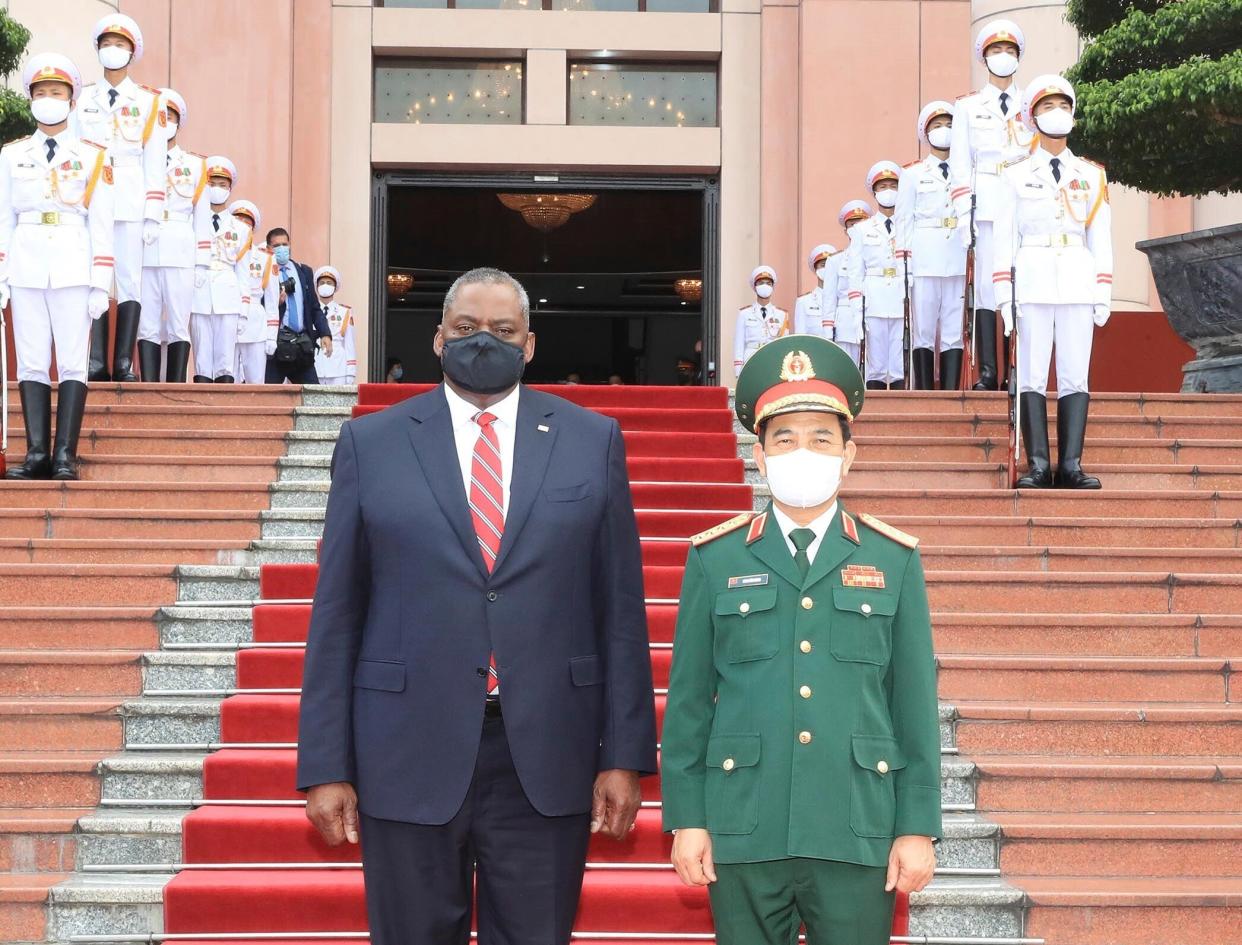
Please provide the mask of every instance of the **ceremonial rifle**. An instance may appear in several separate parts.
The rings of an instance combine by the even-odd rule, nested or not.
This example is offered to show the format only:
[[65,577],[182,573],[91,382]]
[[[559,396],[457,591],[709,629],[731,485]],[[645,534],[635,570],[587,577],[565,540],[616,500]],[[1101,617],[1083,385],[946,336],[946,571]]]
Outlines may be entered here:
[[970,234],[966,257],[965,288],[963,302],[963,356],[958,388],[964,392],[973,388],[975,360],[974,341],[976,320],[975,283],[975,267],[976,235],[975,231],[976,197],[972,181],[969,221]]
[[1011,263],[1010,271],[1012,328],[1007,339],[1007,347],[1009,358],[1009,370],[1007,378],[1009,429],[1009,440],[1007,456],[1007,471],[1009,489],[1016,488],[1018,476],[1018,458],[1020,438],[1019,428],[1020,424],[1020,399],[1018,395],[1017,363],[1018,317],[1016,305],[1016,265]]
[[907,390],[914,390],[912,367],[911,330],[911,304],[909,274],[908,267],[909,254],[907,250],[903,258],[903,276],[904,286],[903,309],[903,362],[905,366],[905,386]]

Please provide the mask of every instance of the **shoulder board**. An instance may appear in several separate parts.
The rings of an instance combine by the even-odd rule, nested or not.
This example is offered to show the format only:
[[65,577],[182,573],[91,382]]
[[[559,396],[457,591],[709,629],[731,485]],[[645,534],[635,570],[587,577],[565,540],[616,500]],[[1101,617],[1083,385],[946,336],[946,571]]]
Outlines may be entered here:
[[918,547],[919,539],[889,525],[867,513],[859,513],[857,518],[869,527],[893,541],[909,548]]
[[24,137],[15,139],[6,143],[6,145],[12,145],[21,143],[30,140],[34,135],[29,135]]
[[258,247],[257,250],[267,254],[270,256],[274,255],[274,251],[269,248],[265,246],[266,247]]
[[183,149],[183,152],[189,156],[200,159],[206,161],[206,156],[200,153],[187,150]]
[[138,87],[158,97],[160,93],[158,89],[141,83],[137,83]]
[[698,547],[724,535],[733,532],[750,522],[754,516],[754,513],[743,513],[691,537],[690,541],[693,546]]
[[1002,163],[1005,169],[1018,165],[1030,159],[1030,155],[1024,155],[1009,159]]
[[902,165],[902,169],[907,169],[921,163],[923,159],[916,159]]
[[79,139],[82,143],[90,146],[102,151],[106,151],[107,147],[104,145],[85,138]]
[[1100,170],[1101,172],[1106,173],[1106,167],[1103,165],[1093,160],[1085,158],[1079,158],[1084,162]]
[[955,101],[960,101],[964,99],[978,94],[978,90],[973,90],[963,94],[956,97]]

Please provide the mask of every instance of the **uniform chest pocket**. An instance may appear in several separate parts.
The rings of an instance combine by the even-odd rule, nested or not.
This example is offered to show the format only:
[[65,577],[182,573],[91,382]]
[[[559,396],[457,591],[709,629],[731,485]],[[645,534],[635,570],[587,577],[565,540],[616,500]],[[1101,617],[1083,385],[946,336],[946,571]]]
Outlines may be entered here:
[[759,770],[761,739],[758,734],[724,734],[711,737],[708,744],[706,759],[707,772],[705,794],[707,827],[712,833],[742,835],[752,833],[758,822],[759,800]]
[[591,495],[591,487],[589,482],[582,482],[570,486],[560,487],[553,487],[545,489],[544,494],[547,500],[553,502],[575,502],[587,498]]
[[891,593],[869,588],[838,587],[833,589],[833,620],[830,632],[830,650],[835,659],[842,661],[887,665],[891,652],[891,623],[897,607],[897,597]]
[[779,631],[776,607],[777,589],[773,587],[726,591],[718,594],[715,603],[715,625],[720,641],[724,658],[731,663],[770,659],[775,656],[779,648]]
[[856,835],[866,837],[892,837],[895,825],[896,803],[893,775],[907,764],[894,737],[883,735],[853,734],[851,741],[852,758],[850,818],[851,828]]

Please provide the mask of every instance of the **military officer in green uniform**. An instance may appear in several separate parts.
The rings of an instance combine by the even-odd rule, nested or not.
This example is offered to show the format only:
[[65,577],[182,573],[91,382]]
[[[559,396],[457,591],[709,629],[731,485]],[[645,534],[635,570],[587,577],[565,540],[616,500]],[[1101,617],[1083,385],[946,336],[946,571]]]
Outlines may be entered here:
[[753,454],[774,495],[763,513],[741,515],[693,538],[681,594],[662,743],[663,824],[674,835],[672,862],[687,885],[708,885],[719,945],[790,945],[804,921],[809,945],[887,945],[896,893],[921,890],[935,871],[934,840],[941,835],[940,751],[935,668],[925,583],[916,539],[864,513],[851,514],[838,501],[838,490],[857,454],[849,426],[864,404],[864,381],[850,357],[831,340],[793,334],[765,345],[748,361],[737,382],[737,416],[759,439]]

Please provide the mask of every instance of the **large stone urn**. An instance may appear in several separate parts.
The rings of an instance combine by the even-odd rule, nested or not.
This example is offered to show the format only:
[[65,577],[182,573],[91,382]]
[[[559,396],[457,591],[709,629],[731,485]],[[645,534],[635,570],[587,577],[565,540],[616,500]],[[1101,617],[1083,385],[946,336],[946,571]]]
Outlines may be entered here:
[[1163,308],[1173,329],[1195,349],[1196,358],[1184,365],[1182,391],[1187,392],[1242,392],[1242,223],[1137,242],[1136,247],[1147,255]]

